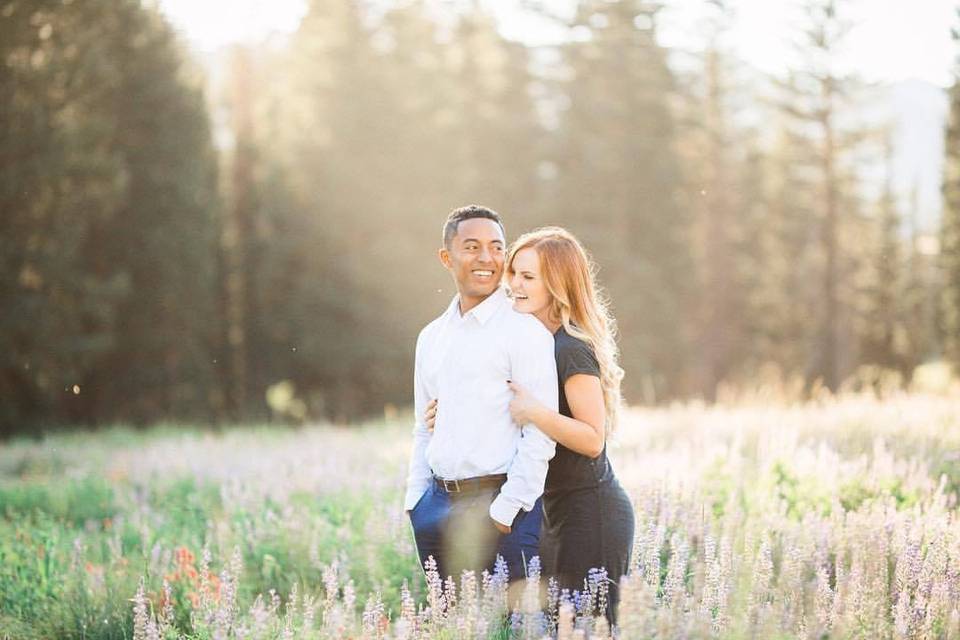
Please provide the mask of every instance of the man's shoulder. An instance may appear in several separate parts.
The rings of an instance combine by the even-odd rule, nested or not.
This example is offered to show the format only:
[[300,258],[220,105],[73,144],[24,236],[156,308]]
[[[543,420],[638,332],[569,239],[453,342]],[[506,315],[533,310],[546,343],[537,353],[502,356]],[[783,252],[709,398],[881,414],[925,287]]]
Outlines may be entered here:
[[519,312],[510,307],[506,308],[503,313],[503,326],[511,337],[516,338],[515,342],[522,344],[531,343],[535,347],[548,344],[553,349],[553,336],[545,326],[532,314]]
[[428,339],[432,333],[436,331],[446,316],[446,311],[431,321],[421,329],[418,335],[417,342],[420,343],[424,340]]

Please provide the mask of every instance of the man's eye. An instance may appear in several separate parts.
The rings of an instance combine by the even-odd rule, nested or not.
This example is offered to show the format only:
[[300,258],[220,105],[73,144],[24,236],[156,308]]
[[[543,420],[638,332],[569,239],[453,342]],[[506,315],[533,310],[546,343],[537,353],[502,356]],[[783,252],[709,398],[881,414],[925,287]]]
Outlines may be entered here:
[[465,246],[465,250],[469,251],[473,251],[477,249],[477,245],[474,245],[470,244],[472,245],[467,245]]

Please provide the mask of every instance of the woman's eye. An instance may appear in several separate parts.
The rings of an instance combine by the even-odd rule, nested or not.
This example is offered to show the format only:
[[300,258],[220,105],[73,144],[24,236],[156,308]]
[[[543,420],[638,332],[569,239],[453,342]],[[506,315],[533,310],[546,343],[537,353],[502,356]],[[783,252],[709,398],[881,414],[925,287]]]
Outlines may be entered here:
[[525,275],[523,276],[525,280],[531,280],[534,278],[530,275]]

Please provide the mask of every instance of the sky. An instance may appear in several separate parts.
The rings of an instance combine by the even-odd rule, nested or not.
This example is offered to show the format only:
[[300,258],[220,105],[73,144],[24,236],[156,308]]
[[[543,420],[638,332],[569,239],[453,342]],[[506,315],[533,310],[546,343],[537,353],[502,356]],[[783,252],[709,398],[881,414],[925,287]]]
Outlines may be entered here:
[[[960,26],[956,14],[957,0],[853,0],[850,16],[854,25],[841,58],[847,67],[869,81],[894,82],[915,78],[943,87],[949,86],[958,48],[950,39],[950,25]],[[158,0],[160,6],[196,50],[208,53],[233,42],[259,40],[274,32],[293,32],[306,10],[306,0]],[[732,0],[735,18],[728,36],[728,43],[740,58],[762,71],[780,75],[789,67],[794,50],[791,44],[791,24],[797,13],[797,0]],[[521,0],[484,0],[484,4],[497,16],[505,36],[535,45],[554,44],[567,37],[566,32],[554,24],[520,9]],[[661,44],[694,50],[701,45],[695,26],[706,4],[705,0],[666,0],[660,30]],[[571,0],[541,0],[542,4],[560,15],[570,15]],[[441,11],[454,7],[463,0],[434,0]]]
[[[954,0],[854,0],[846,16],[853,25],[839,56],[845,71],[857,72],[864,80],[894,83],[909,79],[921,79],[944,88],[951,84],[951,71],[960,48],[951,39],[950,26],[960,26],[955,10],[960,4]],[[736,16],[729,35],[729,43],[742,59],[761,70],[776,75],[783,75],[796,53],[793,43],[792,27],[802,15],[795,0],[735,0]],[[696,46],[695,34],[685,26],[695,20],[696,7],[705,3],[684,1],[670,3],[671,19],[665,22],[660,41],[667,46],[672,44]]]

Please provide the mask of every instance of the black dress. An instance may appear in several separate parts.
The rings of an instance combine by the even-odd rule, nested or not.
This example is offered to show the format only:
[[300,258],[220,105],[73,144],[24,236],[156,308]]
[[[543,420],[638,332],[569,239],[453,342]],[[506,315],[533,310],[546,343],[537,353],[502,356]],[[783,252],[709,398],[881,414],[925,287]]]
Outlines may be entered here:
[[[619,580],[629,569],[634,533],[634,514],[631,502],[617,480],[604,448],[600,456],[594,459],[574,452],[557,443],[555,455],[549,464],[543,497],[544,514],[540,550],[544,575],[556,577],[561,589],[583,592],[585,579],[592,568],[605,568],[609,579],[608,618],[614,623],[619,599]],[[600,368],[592,347],[587,343],[569,335],[562,326],[554,335],[559,387],[559,410],[562,415],[572,417],[564,392],[564,382],[574,374],[600,375]]]

